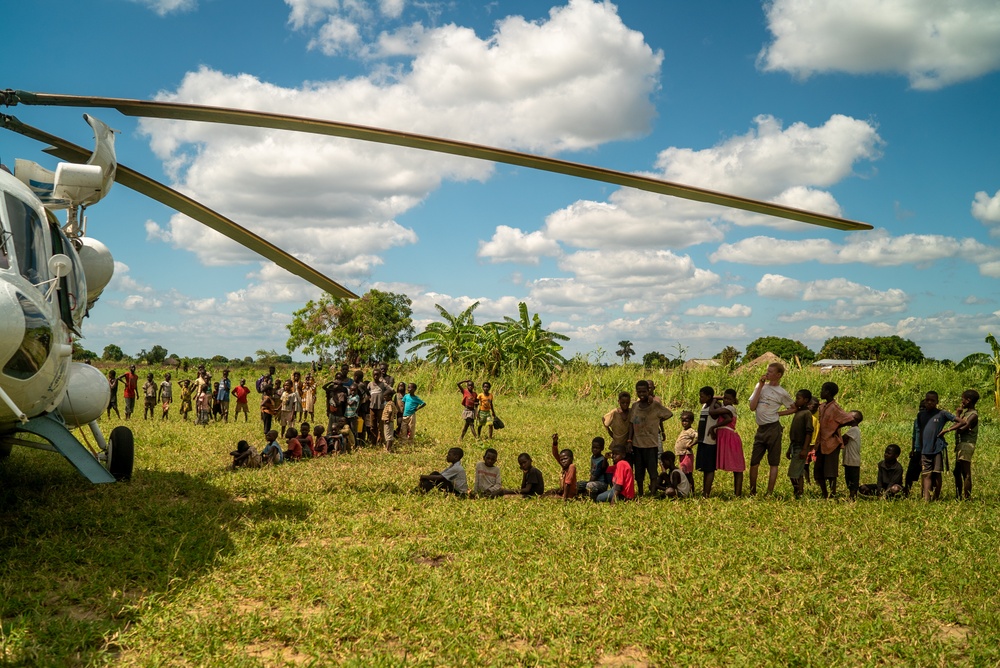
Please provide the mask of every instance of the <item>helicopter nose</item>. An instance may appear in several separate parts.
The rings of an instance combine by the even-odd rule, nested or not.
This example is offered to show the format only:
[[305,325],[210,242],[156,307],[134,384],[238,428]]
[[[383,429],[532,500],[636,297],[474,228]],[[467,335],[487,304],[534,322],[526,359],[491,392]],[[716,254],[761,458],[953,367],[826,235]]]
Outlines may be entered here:
[[19,348],[23,340],[25,324],[23,311],[16,294],[16,289],[0,277],[0,367],[2,367]]

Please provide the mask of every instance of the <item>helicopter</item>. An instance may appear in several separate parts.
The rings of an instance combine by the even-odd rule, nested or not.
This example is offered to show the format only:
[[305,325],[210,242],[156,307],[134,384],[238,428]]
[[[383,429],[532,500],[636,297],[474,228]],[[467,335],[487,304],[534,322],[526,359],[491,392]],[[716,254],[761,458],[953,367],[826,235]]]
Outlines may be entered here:
[[[102,373],[92,366],[72,362],[72,343],[82,336],[83,320],[113,277],[114,261],[108,246],[87,235],[87,209],[106,196],[114,182],[133,189],[206,225],[336,297],[357,298],[356,294],[253,232],[174,189],[117,162],[113,129],[92,115],[83,114],[95,137],[95,149],[91,151],[0,113],[1,127],[49,145],[43,151],[62,160],[53,172],[29,160],[16,159],[14,170],[0,168],[0,443],[0,458],[9,455],[14,444],[59,452],[91,483],[108,483],[132,477],[135,453],[133,433],[125,426],[115,427],[105,439],[96,421],[110,400],[110,388]],[[528,153],[395,130],[274,113],[171,102],[27,92],[9,89],[0,91],[0,106],[36,105],[115,110],[127,116],[218,123],[310,133],[444,153],[551,172],[843,230],[871,230],[870,224],[625,172]],[[65,211],[65,221],[58,219],[57,211]]]

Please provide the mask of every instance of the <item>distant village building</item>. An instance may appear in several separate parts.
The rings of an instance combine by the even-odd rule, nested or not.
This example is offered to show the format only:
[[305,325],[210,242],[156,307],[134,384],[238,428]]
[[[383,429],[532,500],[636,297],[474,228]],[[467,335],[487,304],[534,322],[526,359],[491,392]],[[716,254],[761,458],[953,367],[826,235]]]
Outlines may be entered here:
[[849,360],[827,359],[823,359],[814,362],[812,366],[819,367],[821,371],[829,371],[835,369],[853,369],[876,363],[875,360]]
[[720,367],[721,365],[720,361],[715,359],[690,359],[685,362],[682,367],[685,370],[689,370],[705,368]]

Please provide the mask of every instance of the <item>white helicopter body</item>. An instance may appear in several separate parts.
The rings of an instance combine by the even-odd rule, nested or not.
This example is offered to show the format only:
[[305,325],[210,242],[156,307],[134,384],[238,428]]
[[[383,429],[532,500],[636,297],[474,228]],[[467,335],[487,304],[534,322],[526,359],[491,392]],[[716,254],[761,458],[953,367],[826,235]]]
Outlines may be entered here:
[[[97,146],[87,166],[62,162],[54,173],[28,161],[17,159],[14,173],[0,169],[0,453],[7,454],[13,444],[60,451],[93,482],[109,482],[131,474],[131,453],[118,459],[128,459],[128,472],[117,468],[115,476],[94,463],[110,461],[109,448],[95,422],[107,405],[111,392],[103,373],[91,366],[72,362],[73,341],[80,337],[82,321],[111,278],[114,265],[110,252],[101,242],[84,237],[85,223],[80,211],[99,200],[110,190],[116,167],[112,131],[99,120],[87,116],[97,138]],[[60,425],[66,428],[89,426],[97,446],[88,452],[68,431],[63,435]],[[61,224],[53,211],[66,209],[67,221]],[[32,432],[49,443],[22,437]],[[119,430],[119,440],[132,440]]]

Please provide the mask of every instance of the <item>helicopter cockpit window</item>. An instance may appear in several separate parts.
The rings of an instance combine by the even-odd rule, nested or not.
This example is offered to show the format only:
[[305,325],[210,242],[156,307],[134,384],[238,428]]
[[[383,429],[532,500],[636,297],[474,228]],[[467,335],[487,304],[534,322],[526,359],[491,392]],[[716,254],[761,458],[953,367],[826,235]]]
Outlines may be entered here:
[[42,367],[47,359],[53,343],[53,334],[51,326],[43,313],[29,300],[23,295],[18,292],[17,297],[25,318],[25,332],[20,347],[7,362],[3,369],[5,375],[22,380],[26,380],[34,376]]
[[20,273],[33,284],[37,285],[48,278],[47,256],[45,240],[45,226],[33,208],[10,193],[4,193],[7,216],[15,255]]

